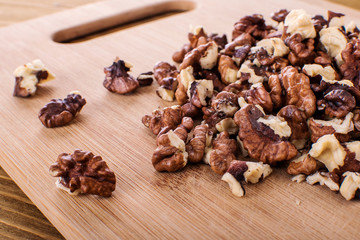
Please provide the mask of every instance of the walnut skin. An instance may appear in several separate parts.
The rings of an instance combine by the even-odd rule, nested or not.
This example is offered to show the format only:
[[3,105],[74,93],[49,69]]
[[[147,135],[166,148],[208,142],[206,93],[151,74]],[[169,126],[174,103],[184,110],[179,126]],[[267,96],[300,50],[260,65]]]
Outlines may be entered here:
[[86,103],[86,99],[82,98],[80,94],[76,93],[71,93],[64,99],[53,99],[42,108],[39,113],[38,116],[43,125],[48,128],[60,127],[65,125],[72,121],[81,110]]
[[235,154],[237,148],[236,144],[236,140],[232,139],[229,138],[229,136],[228,132],[224,131],[219,134],[213,141],[212,152],[211,150],[210,156],[210,160],[209,162],[211,167],[214,172],[221,175],[225,173],[230,165],[231,161],[235,160],[236,159]]
[[287,122],[291,129],[291,135],[290,139],[292,140],[301,139],[308,139],[309,137],[309,131],[306,120],[306,116],[305,116],[304,112],[300,111],[296,106],[292,105],[287,105],[279,110],[277,116],[284,118]]
[[278,11],[273,13],[271,16],[271,18],[275,21],[279,22],[283,22],[288,14],[289,13],[286,9],[282,9]]
[[282,85],[281,87],[281,82],[278,75],[274,74],[269,77],[268,83],[269,87],[271,90],[269,94],[273,104],[274,109],[278,109],[282,107],[285,103],[285,98],[283,92]]
[[145,72],[140,74],[137,78],[137,82],[138,81],[140,86],[148,86],[152,84],[154,76],[153,78],[153,72],[149,71],[150,72]]
[[173,61],[177,63],[181,63],[183,60],[186,54],[192,50],[192,48],[190,44],[191,43],[187,43],[183,45],[181,49],[175,52],[174,53],[172,56]]
[[353,95],[348,92],[348,91],[341,89],[336,89],[327,93],[324,97],[326,107],[325,108],[325,114],[331,117],[341,118],[344,117],[351,111],[356,107],[356,101]]
[[209,128],[207,124],[203,125],[199,125],[195,127],[194,132],[193,131],[194,136],[186,146],[186,150],[189,154],[188,158],[189,162],[196,163],[201,162],[204,156],[207,138],[210,134],[209,132]]
[[315,113],[316,107],[316,98],[310,87],[310,83],[309,79],[306,75],[302,73],[298,73],[297,69],[291,66],[288,66],[282,70],[280,76],[281,81],[284,88],[286,92],[286,104],[291,105],[295,105],[299,110],[304,111],[307,118],[311,116]]
[[105,161],[102,160],[101,156],[95,156],[90,152],[77,149],[73,154],[62,153],[58,157],[57,161],[50,166],[49,172],[54,177],[60,177],[57,183],[59,188],[66,190],[71,194],[76,194],[80,193],[91,194],[107,197],[110,197],[115,188],[116,181],[115,174],[108,167]]
[[163,80],[170,77],[176,79],[176,78],[179,73],[176,68],[175,66],[163,61],[161,61],[156,63],[153,69],[154,75],[154,77],[160,86],[167,85],[168,85],[168,82]]
[[160,172],[162,171],[173,172],[178,170],[184,167],[187,163],[188,155],[185,148],[185,142],[187,138],[188,134],[188,129],[183,125],[181,125],[174,130],[171,130],[166,133],[160,135],[157,140],[157,147],[154,152],[152,158],[152,162],[155,169]]
[[344,79],[348,79],[353,81],[354,85],[359,88],[359,84],[358,82],[359,78],[360,62],[360,40],[356,38],[351,40],[351,42],[347,43],[346,47],[341,53],[342,58],[344,62],[340,67],[341,74],[342,74]]
[[264,38],[267,34],[269,30],[269,26],[266,26],[265,21],[262,15],[258,14],[252,14],[254,15],[244,17],[234,24],[234,28],[232,34],[232,40],[236,39],[239,36],[244,33],[248,33],[256,39],[260,39]]
[[236,94],[229,92],[223,91],[219,93],[218,93],[211,103],[212,108],[217,112],[222,112],[228,117],[232,117],[239,108],[238,103],[238,98]]
[[143,116],[142,121],[143,124],[150,129],[153,133],[153,134],[158,135],[159,133],[163,128],[174,129],[181,123],[183,116],[182,111],[180,106],[172,106],[174,107],[169,107],[162,109],[164,110],[158,109],[154,110],[151,115],[147,115]]
[[272,100],[270,95],[266,90],[263,84],[259,83],[261,84],[258,84],[249,90],[247,90],[243,92],[243,96],[246,101],[247,102],[253,104],[257,104],[259,105],[268,113],[272,112],[273,108],[273,105]]
[[291,175],[295,175],[302,174],[309,175],[314,173],[318,170],[320,165],[318,163],[314,158],[307,154],[304,154],[304,155],[295,160],[290,163],[287,169],[287,173]]
[[324,125],[315,121],[312,117],[308,121],[308,125],[311,132],[311,140],[313,143],[317,142],[318,139],[325,135],[332,134],[341,142],[345,142],[349,141],[350,137],[350,135],[346,133],[337,133],[334,127],[330,125]]
[[250,47],[255,44],[255,40],[250,34],[246,33],[243,33],[237,37],[231,42],[225,45],[224,51],[224,55],[225,54],[229,56],[233,56],[238,48],[242,47],[246,47],[247,48],[242,50],[246,52],[246,53],[244,57],[245,60],[245,58],[249,52],[250,51]]
[[307,39],[302,42],[302,38],[300,33],[296,33],[286,39],[285,40],[286,45],[290,48],[291,52],[289,53],[288,58],[291,64],[297,66],[301,66],[308,63],[312,63],[315,57],[314,46],[314,40],[313,38]]
[[239,138],[243,143],[244,147],[248,152],[250,157],[259,161],[273,165],[280,161],[290,160],[296,156],[298,152],[294,145],[276,135],[272,129],[264,124],[256,120],[265,115],[253,104],[249,104],[242,108],[236,113],[234,118],[235,122],[239,127]]
[[112,65],[108,67],[104,68],[105,78],[103,84],[103,86],[111,92],[119,93],[120,94],[124,94],[132,92],[136,90],[139,86],[139,82],[132,76],[127,73],[131,70],[130,69],[129,64],[126,63],[118,58],[116,58]]

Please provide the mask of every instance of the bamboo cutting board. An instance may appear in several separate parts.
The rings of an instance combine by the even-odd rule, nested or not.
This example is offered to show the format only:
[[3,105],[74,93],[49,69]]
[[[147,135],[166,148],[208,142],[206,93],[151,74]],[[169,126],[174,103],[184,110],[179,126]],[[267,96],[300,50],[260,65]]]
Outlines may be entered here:
[[[258,1],[254,3],[239,0],[217,1],[161,1],[139,0],[135,1],[108,1],[90,5],[42,18],[0,29],[0,52],[3,59],[0,69],[1,82],[0,97],[0,164],[63,235],[69,239],[113,239],[117,238],[168,239],[203,239],[282,238],[291,239],[328,238],[357,239],[360,209],[358,201],[349,202],[324,187],[292,183],[289,176],[278,170],[260,184],[245,186],[247,193],[243,199],[232,195],[226,183],[206,165],[192,165],[177,173],[158,173],[153,169],[150,158],[155,146],[154,136],[141,123],[140,118],[159,106],[169,105],[160,100],[155,93],[156,85],[139,89],[133,94],[125,96],[110,93],[101,85],[104,77],[103,67],[111,64],[116,55],[133,64],[133,75],[150,70],[156,61],[163,60],[170,61],[172,53],[185,43],[189,25],[204,25],[207,31],[230,34],[234,22],[246,14],[260,13],[267,17],[273,12],[281,8],[304,8],[311,14],[326,14],[327,9],[345,13],[348,20],[355,20],[359,25],[360,13],[328,2],[300,1]],[[88,150],[104,158],[117,177],[117,187],[111,198],[102,198],[91,196],[70,196],[55,187],[55,179],[48,174],[48,168],[61,152],[72,152],[77,148]],[[40,108],[52,98],[62,98],[75,89],[80,91],[88,102],[76,120],[66,127],[51,129],[44,128],[36,116]],[[39,57],[57,77],[55,81],[44,84],[33,98],[25,99],[12,97],[14,81],[12,73],[16,67]],[[72,38],[126,22],[175,10],[183,10],[183,13],[132,26],[88,41],[69,44],[58,43]]]

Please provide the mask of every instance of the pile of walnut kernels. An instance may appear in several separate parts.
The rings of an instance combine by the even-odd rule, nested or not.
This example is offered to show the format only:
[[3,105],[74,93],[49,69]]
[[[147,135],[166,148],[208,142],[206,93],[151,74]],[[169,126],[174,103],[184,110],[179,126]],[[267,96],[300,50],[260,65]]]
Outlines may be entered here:
[[157,63],[154,68],[154,76],[160,86],[156,93],[166,101],[177,101],[178,105],[153,111],[151,115],[145,115],[141,122],[155,134],[157,147],[152,155],[152,163],[156,170],[172,172],[182,169],[189,163],[207,162],[215,173],[222,175],[222,180],[228,182],[232,192],[239,197],[244,195],[243,182],[256,183],[271,173],[271,167],[277,165],[281,162],[287,164],[287,173],[293,175],[293,180],[299,182],[305,181],[310,184],[320,183],[341,194],[347,201],[357,196],[360,185],[360,141],[356,141],[360,136],[360,49],[359,30],[353,22],[344,25],[344,15],[329,11],[327,19],[320,15],[310,16],[303,10],[293,10],[289,12],[284,9],[272,14],[272,23],[265,21],[262,15],[256,14],[244,17],[234,24],[230,42],[225,35],[209,34],[201,27],[196,27],[188,35],[189,42],[173,55],[173,60],[179,64],[178,68],[171,64],[164,62]]

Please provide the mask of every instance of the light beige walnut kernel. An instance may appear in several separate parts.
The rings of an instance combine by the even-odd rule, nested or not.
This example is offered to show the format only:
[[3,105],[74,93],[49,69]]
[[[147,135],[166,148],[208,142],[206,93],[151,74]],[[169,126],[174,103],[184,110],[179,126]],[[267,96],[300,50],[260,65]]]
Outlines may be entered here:
[[348,42],[348,41],[344,33],[340,31],[337,27],[328,27],[330,28],[325,28],[320,31],[320,42],[322,43],[326,50],[329,56],[333,58],[336,58],[338,66],[340,66],[341,65],[343,61],[341,56],[341,52],[345,49]]
[[15,81],[15,85],[13,95],[20,97],[28,97],[35,94],[38,85],[54,79],[55,79],[55,75],[49,72],[49,71],[44,64],[40,59],[36,59],[36,60],[19,67],[14,71]]
[[344,179],[340,187],[340,193],[346,200],[350,200],[354,198],[359,188],[360,190],[360,174],[355,172],[345,172],[343,175]]
[[323,163],[329,171],[330,172],[344,165],[344,161],[346,156],[346,151],[334,135],[325,135],[323,136],[317,140],[317,142],[313,144],[311,150],[309,151],[309,155],[319,161]]
[[301,35],[303,39],[310,38],[315,38],[316,36],[316,32],[310,16],[307,14],[305,10],[301,9],[295,9],[291,11],[288,14],[285,19],[284,24],[287,28],[287,33],[293,34],[297,33],[301,34]]
[[318,183],[321,185],[325,185],[333,191],[338,191],[339,189],[339,185],[331,179],[328,173],[321,172],[317,172],[311,175],[310,175],[306,178],[306,182],[309,184],[313,185],[317,183]]

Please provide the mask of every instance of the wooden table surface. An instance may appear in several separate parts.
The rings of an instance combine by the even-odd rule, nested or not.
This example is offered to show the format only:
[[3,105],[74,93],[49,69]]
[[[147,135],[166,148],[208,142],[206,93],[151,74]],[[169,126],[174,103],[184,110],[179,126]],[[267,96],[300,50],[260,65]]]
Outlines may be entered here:
[[[0,166],[0,239],[64,239],[61,235],[18,187]],[[70,1],[64,0],[0,0],[0,27],[23,21],[48,14],[78,6],[83,4],[96,2],[101,0],[74,0]],[[357,0],[331,0],[335,2],[341,2],[345,5],[360,9],[360,2]]]
[[[62,235],[55,228],[47,219],[27,197],[0,166],[0,239],[63,239]],[[71,8],[85,4],[97,2],[102,0],[21,0],[0,0],[0,27],[6,26],[12,24]]]

